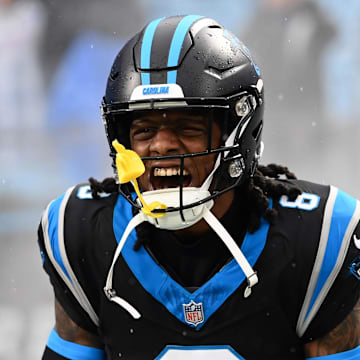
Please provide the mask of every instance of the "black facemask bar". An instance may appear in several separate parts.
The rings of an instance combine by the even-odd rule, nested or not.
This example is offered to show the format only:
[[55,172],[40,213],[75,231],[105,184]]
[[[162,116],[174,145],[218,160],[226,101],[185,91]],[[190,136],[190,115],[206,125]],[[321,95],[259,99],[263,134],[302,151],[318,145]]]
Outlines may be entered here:
[[[254,98],[257,104],[250,104],[254,108],[262,103],[261,97],[256,87],[252,87],[247,91],[241,92],[228,97],[216,97],[210,98],[192,97],[165,99],[140,100],[125,102],[115,102],[107,103],[104,97],[101,106],[102,116],[110,148],[110,156],[115,160],[116,153],[112,146],[112,142],[115,138],[126,147],[129,148],[130,146],[128,134],[129,134],[130,124],[133,118],[130,114],[139,111],[146,110],[193,109],[193,110],[208,109],[227,109],[230,115],[226,117],[221,124],[224,131],[223,136],[225,140],[230,132],[238,124],[239,119],[234,110],[236,102],[243,97],[250,95]],[[240,121],[244,122],[244,118]]]
[[[240,119],[234,112],[234,106],[230,105],[250,93],[245,92],[229,98],[191,98],[171,99],[172,104],[169,108],[169,99],[157,99],[151,102],[142,102],[136,101],[136,104],[143,103],[149,108],[140,110],[129,107],[131,103],[120,103],[108,105],[103,104],[104,123],[107,128],[107,134],[111,142],[116,136],[114,130],[116,122],[124,124],[118,128],[127,128],[123,126],[127,121],[129,129],[134,115],[139,111],[147,111],[151,109],[156,111],[183,110],[210,110],[214,111],[219,110],[223,111],[226,116],[222,117],[220,123],[224,125],[222,129],[225,140],[240,121],[235,138],[238,139],[242,127],[254,114],[257,105],[248,99],[249,112]],[[179,211],[184,220],[183,210],[200,205],[210,200],[220,196],[226,192],[233,189],[242,183],[244,176],[240,176],[231,184],[223,189],[217,189],[218,176],[214,175],[212,194],[205,198],[196,202],[187,205],[183,205],[184,160],[191,157],[204,156],[212,154],[219,154],[220,158],[220,165],[218,171],[227,167],[230,162],[236,159],[242,158],[240,152],[240,144],[235,142],[234,145],[228,146],[223,145],[216,149],[211,149],[211,140],[212,136],[211,132],[212,126],[208,126],[208,147],[205,151],[196,153],[172,155],[147,157],[142,157],[142,161],[153,160],[162,160],[177,159],[180,161],[179,200],[179,208],[153,209],[153,213],[163,213]],[[137,209],[141,210],[141,205],[138,204],[134,198],[134,193],[129,190],[132,187],[128,184],[119,185],[119,192]],[[246,173],[245,165],[244,161],[240,161],[242,175]],[[177,100],[188,105],[174,106]],[[115,159],[116,153],[112,150],[110,154]],[[209,123],[216,120],[209,118]],[[120,135],[119,141],[124,142]],[[110,127],[113,134],[109,133]]]

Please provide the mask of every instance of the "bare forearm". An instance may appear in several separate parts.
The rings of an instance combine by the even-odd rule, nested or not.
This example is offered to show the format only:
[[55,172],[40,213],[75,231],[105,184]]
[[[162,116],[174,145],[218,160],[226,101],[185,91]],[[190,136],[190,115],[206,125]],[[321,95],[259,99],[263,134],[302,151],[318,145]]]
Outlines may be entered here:
[[360,345],[360,301],[359,300],[352,311],[343,322],[341,322],[338,326],[325,336],[312,342],[306,344],[304,348],[306,357],[312,357],[330,355],[350,350]]
[[60,337],[65,340],[82,345],[99,348],[103,347],[97,336],[96,336],[81,328],[68,316],[58,301],[55,301],[55,307],[56,323],[54,328]]

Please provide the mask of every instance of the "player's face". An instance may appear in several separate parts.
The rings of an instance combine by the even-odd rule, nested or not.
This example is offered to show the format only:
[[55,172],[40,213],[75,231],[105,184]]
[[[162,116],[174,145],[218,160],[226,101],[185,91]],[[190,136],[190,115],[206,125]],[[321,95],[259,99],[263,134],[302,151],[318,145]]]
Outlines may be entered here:
[[[157,156],[163,156],[184,154],[202,152],[208,149],[208,119],[206,115],[197,114],[197,115],[182,111],[154,112],[149,112],[135,119],[132,123],[130,130],[130,139],[131,147],[140,157]],[[140,186],[145,191],[155,190],[175,187],[179,187],[180,159],[169,159],[167,160],[151,160],[145,161],[145,172],[139,179]],[[207,155],[184,158],[184,168],[183,187],[200,187],[213,168],[214,167],[215,155]],[[221,139],[221,130],[214,120],[212,123],[212,130],[211,147],[215,148],[219,147]]]

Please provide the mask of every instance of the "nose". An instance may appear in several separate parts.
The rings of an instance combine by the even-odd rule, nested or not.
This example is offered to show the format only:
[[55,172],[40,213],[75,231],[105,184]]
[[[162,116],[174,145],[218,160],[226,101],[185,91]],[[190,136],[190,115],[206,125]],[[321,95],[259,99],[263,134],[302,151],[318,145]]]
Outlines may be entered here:
[[173,129],[163,126],[157,130],[156,135],[152,139],[150,146],[150,151],[153,155],[162,156],[174,154],[178,154],[181,148],[181,144],[179,139],[176,133]]

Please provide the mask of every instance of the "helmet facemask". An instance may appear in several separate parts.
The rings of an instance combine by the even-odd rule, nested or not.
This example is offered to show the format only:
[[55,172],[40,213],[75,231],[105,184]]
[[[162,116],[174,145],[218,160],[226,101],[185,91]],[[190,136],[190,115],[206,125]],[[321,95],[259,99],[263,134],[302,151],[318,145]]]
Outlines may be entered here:
[[[200,220],[203,207],[211,208],[215,198],[240,185],[247,176],[251,176],[256,166],[253,153],[249,164],[249,151],[242,152],[242,137],[256,111],[258,104],[255,96],[248,92],[244,92],[228,98],[209,99],[182,98],[177,100],[173,99],[170,107],[168,100],[148,102],[136,102],[128,104],[114,104],[103,107],[104,122],[106,126],[109,142],[117,139],[127,147],[131,147],[131,142],[129,136],[134,121],[154,114],[158,117],[170,117],[178,112],[188,118],[192,117],[206,119],[206,144],[200,151],[194,152],[179,151],[163,155],[147,154],[141,158],[148,170],[145,175],[150,182],[151,186],[145,184],[141,176],[139,180],[140,190],[144,198],[149,201],[157,200],[166,204],[166,209],[152,209],[153,214],[161,215],[166,214],[163,218],[154,217],[149,221],[159,227],[173,229],[185,228]],[[206,159],[204,166],[212,165],[203,178],[201,183],[192,184],[192,171],[187,168],[189,163],[203,161],[200,159]],[[119,190],[135,208],[142,209],[142,204],[134,195],[133,189],[126,184],[119,184]],[[214,144],[213,131],[215,124],[220,129],[221,135],[218,144]],[[182,124],[177,123],[173,130],[177,133],[182,131]],[[261,125],[257,130],[257,138],[253,140],[258,142],[261,131]],[[170,224],[164,220],[176,217],[176,221]],[[111,154],[114,159],[116,154],[111,145]],[[150,165],[156,163],[155,167]]]

